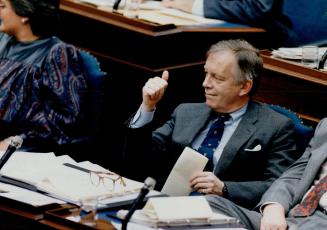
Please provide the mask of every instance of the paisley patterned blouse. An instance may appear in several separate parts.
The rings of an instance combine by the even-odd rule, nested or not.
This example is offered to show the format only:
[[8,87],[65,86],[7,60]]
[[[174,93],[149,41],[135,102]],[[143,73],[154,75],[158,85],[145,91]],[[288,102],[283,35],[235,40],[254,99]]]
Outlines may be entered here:
[[47,140],[59,144],[69,143],[71,137],[82,118],[81,111],[81,94],[86,88],[86,81],[79,63],[78,52],[76,48],[63,42],[55,37],[46,38],[31,42],[17,42],[14,38],[3,33],[0,33],[0,140],[12,135],[22,135],[25,139],[40,140]]

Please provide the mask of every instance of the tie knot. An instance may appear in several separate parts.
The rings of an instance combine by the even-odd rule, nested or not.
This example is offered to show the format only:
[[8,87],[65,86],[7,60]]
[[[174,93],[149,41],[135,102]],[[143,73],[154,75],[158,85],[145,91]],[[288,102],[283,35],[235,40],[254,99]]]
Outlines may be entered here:
[[217,119],[217,121],[225,122],[225,121],[229,120],[230,116],[228,113],[213,113],[212,115],[212,119],[215,120]]
[[214,120],[216,120],[218,118],[220,120],[222,120],[227,121],[231,116],[230,117],[229,113],[220,113],[213,111],[212,110],[210,117],[211,115],[211,119]]
[[230,118],[230,115],[226,114],[218,114],[220,115],[216,115],[213,119],[212,122],[213,122],[209,130],[209,132],[212,132],[218,129],[223,129],[226,121]]
[[218,114],[218,117],[223,120],[227,121],[230,117],[230,115],[226,113],[222,113]]

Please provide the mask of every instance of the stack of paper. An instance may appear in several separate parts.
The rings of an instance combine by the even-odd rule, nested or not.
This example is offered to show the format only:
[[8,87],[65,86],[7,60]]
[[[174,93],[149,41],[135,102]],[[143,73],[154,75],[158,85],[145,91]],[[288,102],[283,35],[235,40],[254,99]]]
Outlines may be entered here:
[[47,205],[56,203],[57,204],[64,204],[65,202],[61,200],[57,199],[32,191],[23,188],[8,184],[2,183],[0,181],[0,196],[4,197],[21,202],[27,204],[31,205],[35,207],[39,207]]
[[173,24],[179,26],[203,25],[206,24],[217,24],[224,23],[224,21],[220,20],[206,18],[188,13],[176,9],[172,9],[164,8],[160,10],[151,10],[153,11],[144,10],[139,12],[139,19],[142,19],[148,21],[154,22],[160,24]]
[[86,169],[96,171],[108,171],[100,166],[87,161],[78,163],[68,156],[66,155],[57,157],[54,153],[42,153],[20,152],[15,152],[1,170],[0,172],[2,176],[24,182],[35,186],[39,190],[53,196],[70,202],[77,203],[82,199],[89,197],[95,197],[104,198],[120,196],[137,192],[142,188],[143,183],[123,178],[126,183],[126,187],[125,187],[117,181],[114,189],[109,189],[100,183],[97,187],[90,181],[90,173],[66,166],[64,163],[68,163],[79,166]]
[[[146,1],[142,3],[140,3],[139,7],[140,9],[151,10],[157,10],[165,8],[161,5],[160,1]],[[98,7],[107,6],[105,7],[110,7],[112,8],[115,2],[115,0],[80,0],[78,1],[82,2],[97,6]],[[119,5],[119,8],[124,8],[125,4],[125,1],[121,1]]]
[[[287,47],[282,47],[280,48],[272,51],[273,56],[276,57],[285,59],[296,60],[301,60],[302,58],[302,47],[289,48]],[[327,47],[319,47],[319,57],[317,58],[321,58],[322,55],[326,52],[327,48]]]
[[89,3],[89,4],[97,6],[105,6],[112,7],[114,4],[115,0],[78,0],[81,2]]
[[[217,24],[224,23],[224,21],[215,19],[211,19],[200,16],[194,15],[193,14],[184,12],[180,10],[175,9],[167,8],[161,5],[160,1],[145,1],[139,5],[139,9],[138,16],[139,19],[162,25],[169,24],[173,24],[179,26],[203,25],[206,24]],[[101,10],[112,12],[112,8],[114,4],[115,0],[79,0],[80,2],[84,2],[95,6]],[[121,1],[118,12],[124,15],[124,8],[125,2]]]
[[[179,197],[164,197],[150,198],[147,202],[145,206],[142,210],[137,210],[132,217],[131,221],[137,223],[142,224],[153,227],[175,226],[188,225],[213,225],[231,223],[237,223],[238,221],[234,218],[226,216],[221,214],[213,213],[209,205],[204,196],[184,196]],[[119,217],[123,219],[127,212],[123,210],[118,212]]]

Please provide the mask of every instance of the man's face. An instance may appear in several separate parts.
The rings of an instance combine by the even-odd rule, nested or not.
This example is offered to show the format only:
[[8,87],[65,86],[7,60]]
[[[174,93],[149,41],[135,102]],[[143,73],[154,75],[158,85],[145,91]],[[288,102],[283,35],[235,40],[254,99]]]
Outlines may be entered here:
[[0,0],[0,31],[3,32],[4,32],[10,35],[14,35],[17,34],[22,24],[21,17],[16,14],[13,9],[9,1],[5,0]]
[[205,73],[205,79],[203,82],[203,86],[205,89],[206,104],[210,107],[217,112],[227,113],[232,112],[238,109],[244,104],[245,98],[248,98],[247,93],[243,88],[244,84],[237,84],[235,79],[237,75],[237,64],[234,56],[232,52],[224,51],[210,54],[207,59],[204,67]]

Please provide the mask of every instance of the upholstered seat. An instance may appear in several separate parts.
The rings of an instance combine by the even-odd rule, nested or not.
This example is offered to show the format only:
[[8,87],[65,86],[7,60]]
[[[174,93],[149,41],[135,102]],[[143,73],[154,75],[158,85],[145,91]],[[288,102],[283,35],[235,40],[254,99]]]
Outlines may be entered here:
[[56,147],[54,151],[58,154],[68,154],[73,155],[73,158],[77,160],[93,160],[94,155],[96,155],[93,150],[97,144],[97,139],[101,131],[100,130],[103,118],[102,117],[103,113],[104,99],[104,92],[105,78],[107,74],[101,70],[100,65],[96,58],[88,52],[82,50],[78,50],[84,71],[87,77],[87,82],[88,88],[85,93],[83,91],[84,103],[82,109],[85,117],[83,123],[79,129],[79,133],[75,136],[73,138],[71,143]]
[[86,102],[84,106],[84,111],[86,118],[86,123],[87,127],[85,127],[86,131],[91,135],[95,134],[100,127],[104,96],[104,84],[105,78],[107,74],[101,70],[100,65],[96,58],[88,52],[80,50],[79,52],[82,62],[82,66],[84,67],[84,71],[87,76],[88,83],[88,89],[86,93],[85,98]]
[[268,104],[267,104],[270,108],[279,113],[282,114],[291,119],[294,125],[295,129],[295,136],[297,148],[297,153],[299,154],[299,158],[301,156],[307,146],[309,142],[313,136],[315,130],[311,127],[304,125],[302,119],[294,112],[288,109],[278,105]]

